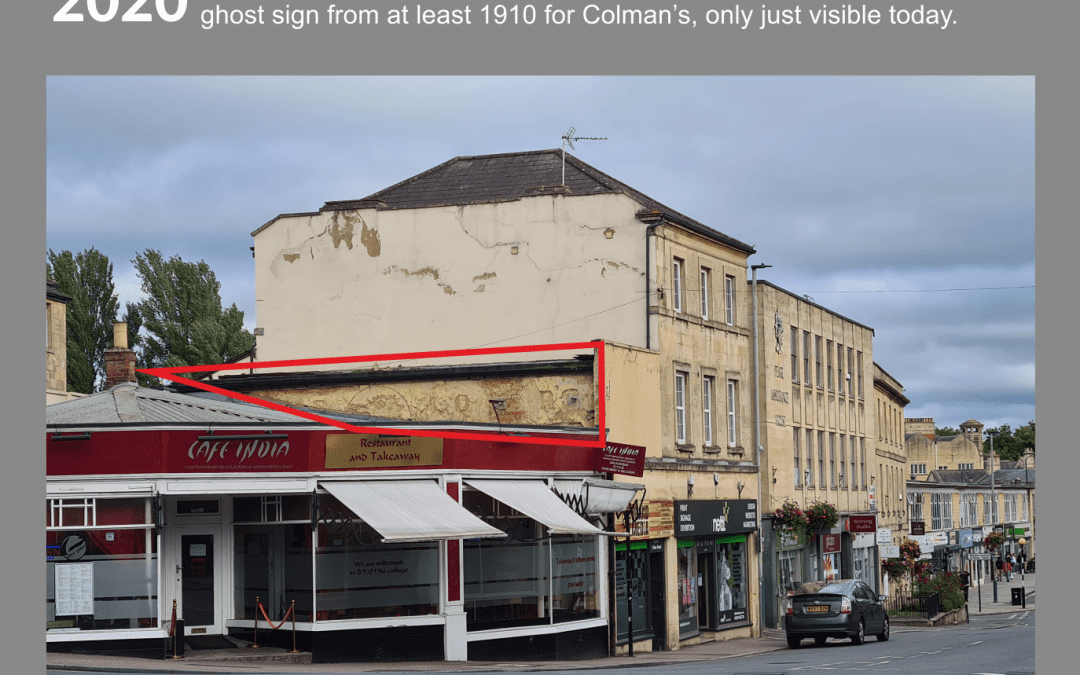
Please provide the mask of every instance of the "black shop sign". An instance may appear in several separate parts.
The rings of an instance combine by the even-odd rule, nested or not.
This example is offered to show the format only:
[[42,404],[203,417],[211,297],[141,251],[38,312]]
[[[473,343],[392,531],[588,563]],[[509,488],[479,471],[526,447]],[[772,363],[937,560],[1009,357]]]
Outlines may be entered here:
[[695,536],[752,532],[757,530],[757,500],[700,500],[680,501],[676,500],[675,504],[676,536]]

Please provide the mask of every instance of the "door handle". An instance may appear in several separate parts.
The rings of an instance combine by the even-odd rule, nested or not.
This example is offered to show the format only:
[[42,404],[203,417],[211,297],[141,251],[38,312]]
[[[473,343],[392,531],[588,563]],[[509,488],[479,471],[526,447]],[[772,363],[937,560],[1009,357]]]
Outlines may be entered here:
[[176,573],[180,573],[183,571],[183,567],[181,564],[177,564],[176,567]]

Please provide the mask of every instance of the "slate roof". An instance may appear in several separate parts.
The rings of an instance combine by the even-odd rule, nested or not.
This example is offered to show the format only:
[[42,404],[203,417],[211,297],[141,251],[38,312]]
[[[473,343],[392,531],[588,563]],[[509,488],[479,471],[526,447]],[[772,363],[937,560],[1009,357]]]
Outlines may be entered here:
[[988,474],[984,469],[973,469],[953,470],[932,470],[925,482],[938,483],[971,484],[976,484]]
[[[457,157],[362,199],[326,202],[320,211],[349,210],[363,208],[376,208],[382,210],[407,209],[514,201],[534,194],[567,194],[574,196],[605,194],[625,194],[642,205],[643,210],[662,214],[707,236],[749,254],[756,252],[753,247],[707,226],[664,205],[578,159],[569,154],[565,155],[566,189],[562,188],[563,154],[560,149]],[[252,232],[253,236],[271,223],[267,224]]]
[[60,293],[58,284],[52,279],[47,276],[47,286],[46,291],[47,299],[67,304],[72,298]]
[[121,424],[195,424],[216,423],[257,424],[269,422],[314,424],[303,418],[240,402],[210,401],[186,395],[140,387],[133,383],[121,383],[108,390],[88,396],[46,406],[46,427],[65,426]]
[[[1015,481],[1019,480],[1019,485],[1024,485],[1035,482],[1035,469],[1023,469],[1003,468],[994,472],[994,485],[997,487],[1006,487],[1016,484]],[[979,481],[980,485],[990,486],[990,478],[987,476]]]

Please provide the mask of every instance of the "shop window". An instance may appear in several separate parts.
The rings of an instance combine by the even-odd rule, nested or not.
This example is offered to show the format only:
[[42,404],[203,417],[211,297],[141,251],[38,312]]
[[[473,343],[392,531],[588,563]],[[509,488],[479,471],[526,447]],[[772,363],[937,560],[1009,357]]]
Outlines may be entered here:
[[[380,535],[330,494],[319,495],[320,522],[317,527],[317,546],[315,550],[315,573],[316,621],[427,615],[438,613],[439,599],[439,546],[437,542],[422,542],[402,544],[384,544]],[[302,573],[301,561],[297,559],[297,584]],[[309,583],[297,590],[298,595],[310,587]]]
[[553,535],[550,539],[553,579],[552,615],[555,622],[570,621],[599,617],[598,594],[598,543],[596,537],[588,537],[565,535]]
[[634,641],[653,638],[652,621],[652,609],[649,602],[649,587],[651,572],[648,566],[647,541],[634,541],[616,544],[616,571],[615,575],[616,603],[616,613],[618,617],[617,644],[626,644],[629,620],[627,612],[627,589],[633,604]]
[[282,617],[295,600],[296,621],[312,622],[313,591],[312,586],[312,540],[310,524],[293,524],[276,525],[237,525],[234,529],[234,582],[235,618],[253,620],[257,617],[256,597],[272,618]]
[[746,566],[746,535],[733,535],[716,539],[716,577],[718,622],[721,627],[726,623],[747,621],[748,617],[747,609]]
[[679,634],[681,639],[697,634],[699,630],[698,618],[696,609],[698,602],[697,594],[698,590],[697,581],[698,577],[696,549],[693,540],[678,540],[677,558],[678,572],[677,578]]
[[362,522],[339,526],[320,523],[318,527],[318,544],[315,557],[317,621],[367,618],[430,615],[438,612],[439,593],[439,548],[437,542],[398,544],[382,544],[380,535]]
[[550,552],[548,539],[542,536],[540,524],[528,519],[521,519],[516,522],[496,521],[494,525],[511,535],[506,539],[481,539],[464,542],[463,556],[465,608],[470,629],[479,630],[501,627],[547,624],[551,622]]
[[[158,538],[150,525],[100,523],[95,527],[94,510],[106,521],[137,521],[147,508],[148,499],[81,499],[77,500],[49,500],[53,524],[68,523],[62,527],[46,527],[46,630],[78,629],[83,630],[127,630],[158,627]],[[70,527],[71,520],[89,523],[84,527]]]
[[[286,521],[309,522],[311,517],[310,512],[311,497],[307,494],[296,495],[259,496],[253,497],[237,497],[233,499],[233,520],[238,523],[245,522],[279,522]],[[339,508],[346,508],[338,502]]]

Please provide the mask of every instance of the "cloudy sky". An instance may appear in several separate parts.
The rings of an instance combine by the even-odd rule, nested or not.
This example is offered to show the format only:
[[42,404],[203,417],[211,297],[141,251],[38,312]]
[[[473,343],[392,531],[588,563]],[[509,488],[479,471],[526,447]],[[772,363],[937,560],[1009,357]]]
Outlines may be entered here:
[[236,303],[255,326],[252,231],[280,213],[317,210],[325,201],[361,198],[456,156],[557,148],[566,129],[609,140],[577,143],[577,157],[661,202],[758,249],[750,262],[773,265],[758,276],[875,329],[875,360],[906,387],[908,417],[934,417],[939,426],[957,426],[968,418],[1016,427],[1035,419],[1035,78],[652,78],[52,78],[47,83],[47,245],[51,250],[97,248],[113,259],[121,302],[139,298],[139,282],[129,261],[148,247],[209,263],[221,282],[224,304]]

